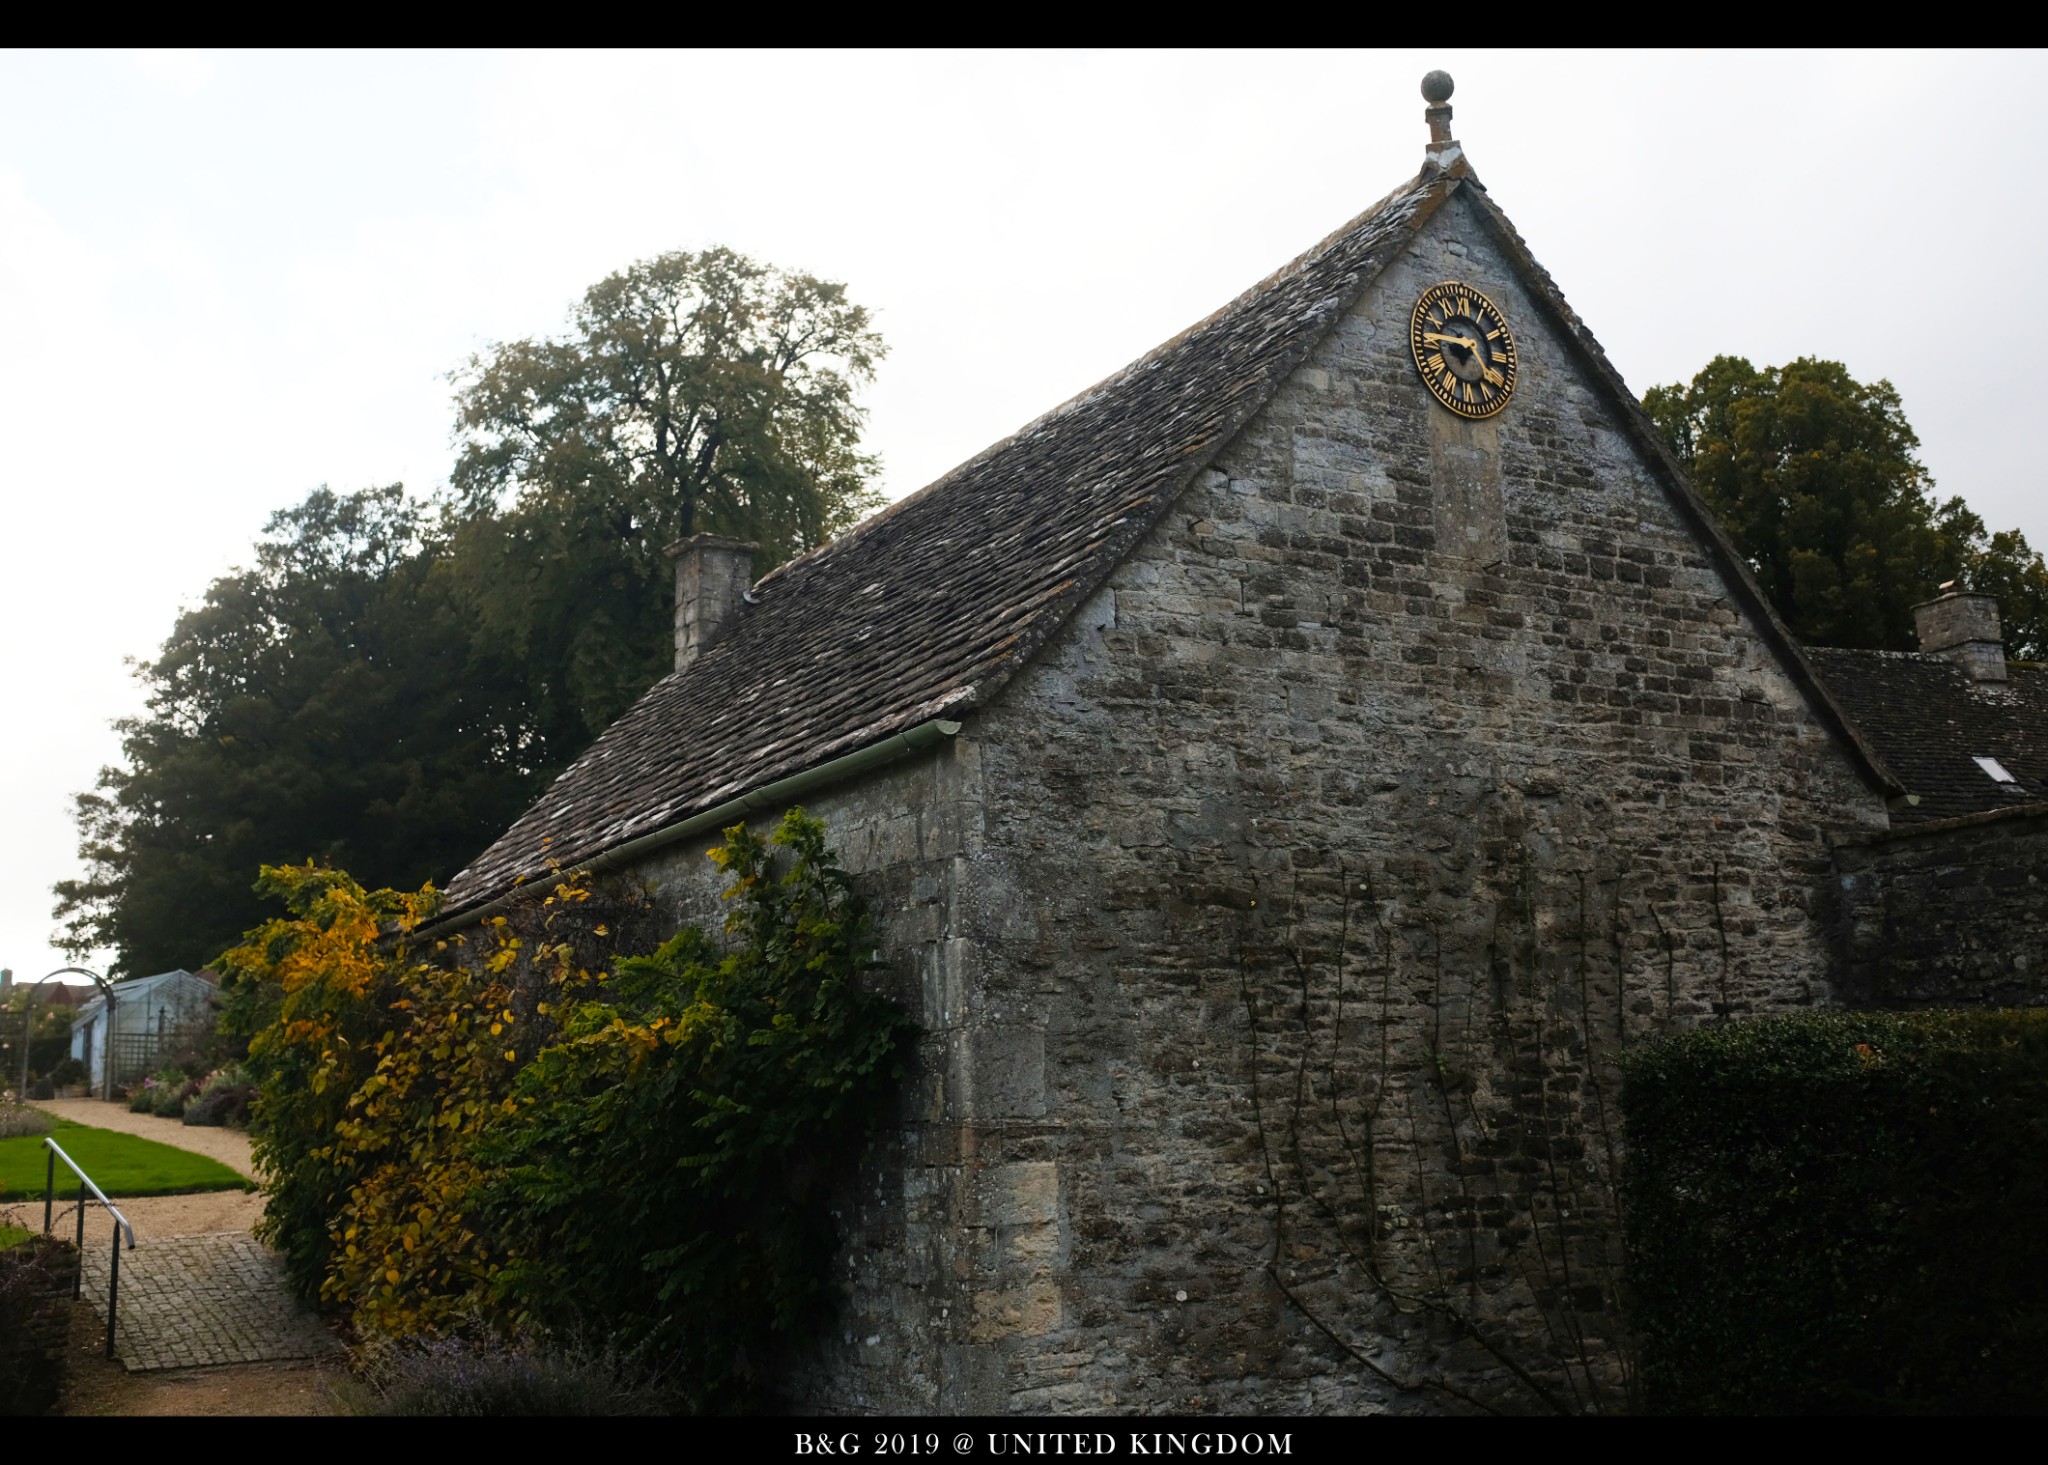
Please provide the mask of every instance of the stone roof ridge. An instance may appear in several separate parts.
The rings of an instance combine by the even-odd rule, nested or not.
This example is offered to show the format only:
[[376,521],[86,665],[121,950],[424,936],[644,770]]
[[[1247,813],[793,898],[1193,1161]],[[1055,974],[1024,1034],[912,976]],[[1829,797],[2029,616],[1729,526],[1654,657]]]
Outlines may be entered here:
[[655,684],[489,848],[448,883],[443,924],[458,923],[523,882],[660,834],[737,797],[942,717],[955,718],[987,702],[1047,642],[1273,393],[1457,186],[1456,170],[1417,176],[1224,307],[836,540],[788,563],[756,584],[757,598],[700,657]]
[[2012,660],[2006,662],[2006,681],[1979,681],[1972,677],[1961,663],[1940,652],[1880,648],[1807,647],[1807,653],[1817,664],[1830,663],[1845,665],[1853,659],[1864,659],[1883,666],[1918,667],[1940,677],[1957,691],[1989,702],[2004,702],[2019,697],[2048,671],[2048,664]]
[[1875,648],[1816,646],[1808,649],[1812,652],[1843,653],[1880,658],[1921,661],[1946,661],[1946,658],[1922,651],[1887,648]]

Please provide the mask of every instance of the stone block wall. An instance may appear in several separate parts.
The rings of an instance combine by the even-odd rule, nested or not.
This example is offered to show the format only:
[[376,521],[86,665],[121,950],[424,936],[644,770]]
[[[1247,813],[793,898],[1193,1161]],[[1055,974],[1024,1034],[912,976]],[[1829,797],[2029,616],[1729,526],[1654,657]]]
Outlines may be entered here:
[[1844,844],[1835,854],[1836,938],[1842,999],[1856,1004],[1880,1007],[2009,1007],[2048,1004],[2048,806],[2036,805],[1911,826],[1879,839]]

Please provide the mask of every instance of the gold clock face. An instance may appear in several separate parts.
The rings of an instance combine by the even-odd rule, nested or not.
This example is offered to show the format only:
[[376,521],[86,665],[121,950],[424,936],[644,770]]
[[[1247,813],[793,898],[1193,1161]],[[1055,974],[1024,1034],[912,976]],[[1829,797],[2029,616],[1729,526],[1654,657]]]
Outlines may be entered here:
[[1481,291],[1453,280],[1429,287],[1417,301],[1412,315],[1411,342],[1414,359],[1424,383],[1440,403],[1460,416],[1477,419],[1492,416],[1506,406],[1515,388],[1517,355],[1513,337],[1500,311]]

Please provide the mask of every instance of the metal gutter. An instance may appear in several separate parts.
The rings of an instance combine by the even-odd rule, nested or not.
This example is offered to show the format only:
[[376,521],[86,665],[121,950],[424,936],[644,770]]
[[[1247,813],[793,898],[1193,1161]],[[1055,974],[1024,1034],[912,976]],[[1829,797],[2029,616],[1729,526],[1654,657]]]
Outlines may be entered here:
[[[768,784],[674,824],[614,847],[561,873],[561,878],[598,874],[710,829],[723,829],[753,813],[784,807],[800,796],[900,760],[957,734],[963,725],[957,721],[936,718],[874,744]],[[528,893],[532,882],[524,883],[473,909],[427,925],[414,932],[414,940],[444,936],[482,922]]]

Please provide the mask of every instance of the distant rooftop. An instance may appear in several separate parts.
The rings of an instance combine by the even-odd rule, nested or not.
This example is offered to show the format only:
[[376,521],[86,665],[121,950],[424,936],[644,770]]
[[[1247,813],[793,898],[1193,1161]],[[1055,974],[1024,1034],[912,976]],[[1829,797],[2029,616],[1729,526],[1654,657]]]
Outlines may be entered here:
[[1895,801],[1891,820],[1897,826],[2048,801],[2048,665],[2006,662],[2006,681],[1977,681],[1957,661],[1935,653],[1809,648],[1806,654],[1839,701],[1917,802]]

